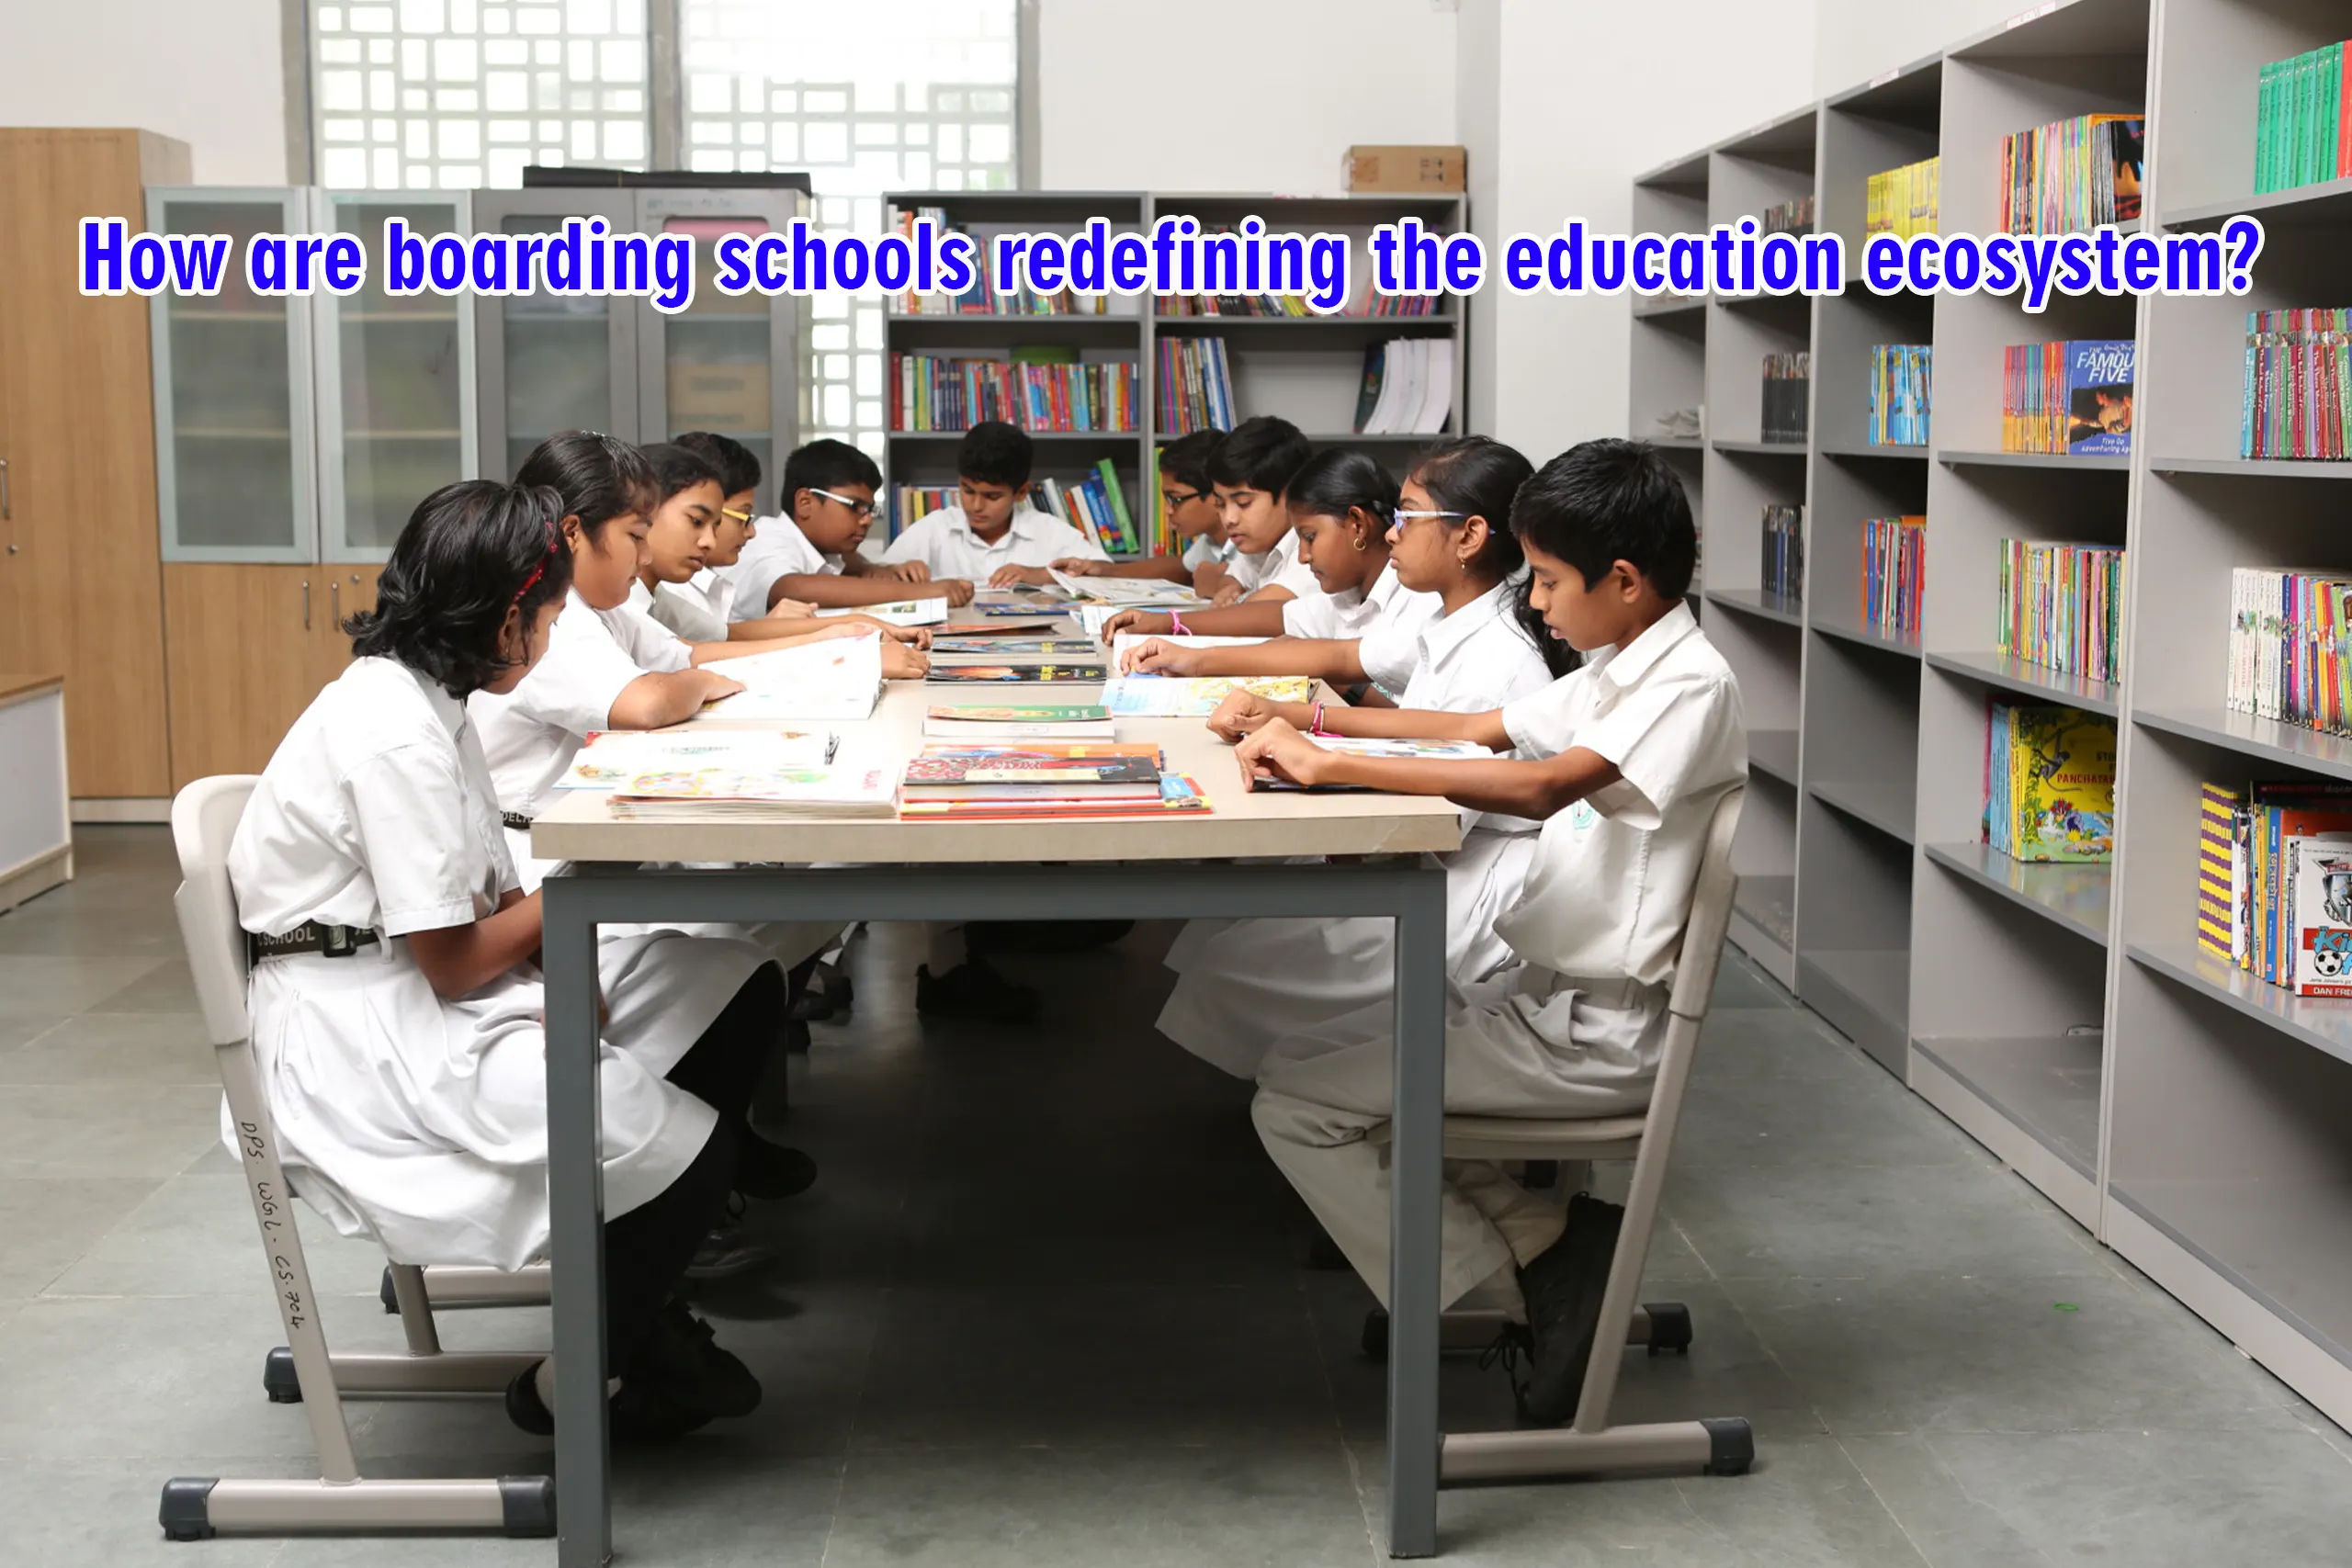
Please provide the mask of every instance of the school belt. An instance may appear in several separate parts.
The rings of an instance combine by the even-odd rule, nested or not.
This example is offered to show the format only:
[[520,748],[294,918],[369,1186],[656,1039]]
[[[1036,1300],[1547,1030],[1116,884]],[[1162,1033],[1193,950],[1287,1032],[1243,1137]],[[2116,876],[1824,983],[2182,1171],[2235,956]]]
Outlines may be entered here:
[[1548,998],[1564,991],[1576,992],[1596,1007],[1620,1010],[1634,1009],[1652,999],[1663,1000],[1668,987],[1645,986],[1626,976],[1588,977],[1566,976],[1532,964],[1519,988],[1523,993]]
[[502,811],[500,815],[502,825],[507,830],[528,833],[533,828],[533,818],[518,812]]
[[256,964],[267,959],[316,954],[333,958],[353,957],[359,947],[375,943],[379,940],[375,929],[309,921],[282,934],[247,933],[249,961]]

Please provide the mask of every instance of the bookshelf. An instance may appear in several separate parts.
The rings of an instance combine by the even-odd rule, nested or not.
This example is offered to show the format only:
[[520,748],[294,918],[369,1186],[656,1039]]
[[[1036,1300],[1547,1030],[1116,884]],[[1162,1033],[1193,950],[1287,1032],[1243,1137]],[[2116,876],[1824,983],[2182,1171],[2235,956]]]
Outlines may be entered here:
[[[1036,475],[1073,481],[1107,457],[1113,463],[1139,530],[1156,512],[1157,497],[1148,489],[1153,449],[1183,431],[1159,428],[1155,374],[1163,338],[1216,338],[1225,344],[1238,417],[1273,414],[1293,421],[1318,447],[1340,446],[1369,451],[1394,469],[1437,435],[1461,433],[1466,389],[1463,300],[1442,299],[1429,316],[1223,317],[1159,314],[1154,299],[1109,296],[1102,314],[925,315],[891,311],[885,314],[886,351],[1005,358],[1015,346],[1053,344],[1076,348],[1081,362],[1133,361],[1138,367],[1139,423],[1133,433],[1032,433],[1037,443]],[[1147,232],[1162,214],[1190,214],[1207,231],[1232,227],[1254,213],[1273,231],[1344,232],[1354,243],[1352,313],[1368,299],[1369,238],[1374,226],[1412,217],[1438,233],[1467,229],[1465,202],[1456,196],[1376,195],[1308,197],[1229,193],[961,191],[893,193],[883,198],[899,209],[942,208],[950,224],[981,238],[1012,231],[1076,232],[1092,216]],[[1453,346],[1450,413],[1439,433],[1363,434],[1352,431],[1366,349],[1372,344],[1400,338],[1448,339]],[[959,432],[891,432],[887,434],[886,484],[953,485]]]
[[[1859,242],[1868,175],[1939,154],[1944,231],[1995,230],[2000,135],[2087,111],[2146,109],[2145,227],[2212,231],[2240,211],[2261,217],[2268,235],[2245,298],[2056,300],[2038,318],[2001,298],[1832,298],[1803,306],[1646,301],[1633,312],[1632,428],[1639,435],[1696,375],[1709,414],[1699,459],[1705,624],[1741,679],[1751,728],[1751,802],[1733,940],[1963,1130],[2341,1424],[2352,1412],[2352,1003],[2294,997],[2201,953],[2192,930],[2199,785],[2210,779],[2352,780],[2352,740],[2227,710],[2224,682],[2232,567],[2352,567],[2341,520],[2352,464],[2239,458],[2246,311],[2352,302],[2341,260],[2352,240],[2352,180],[2253,196],[2255,94],[2260,66],[2352,34],[2341,6],[2316,0],[2075,0],[2045,7],[1640,178],[1634,216],[1647,229],[1702,209],[1713,222],[1813,188],[1818,226]],[[2117,857],[2106,865],[2020,864],[1981,842],[1985,707],[1992,697],[2059,702],[2118,719]],[[2018,537],[2123,546],[2128,559],[2122,679],[2101,682],[2029,665],[1996,651],[1997,540]],[[2000,348],[2073,336],[2137,339],[2137,424],[2131,456],[2086,459],[2000,452]],[[1865,517],[1924,511],[1929,570],[1916,641],[1861,629],[1856,532]],[[1933,443],[1923,448],[1868,447],[1860,423],[1868,345],[1887,341],[1934,345]],[[1758,355],[1788,345],[1812,353],[1810,440],[1792,453],[1756,443]],[[1760,506],[1788,498],[1806,504],[1807,590],[1801,603],[1759,593]]]

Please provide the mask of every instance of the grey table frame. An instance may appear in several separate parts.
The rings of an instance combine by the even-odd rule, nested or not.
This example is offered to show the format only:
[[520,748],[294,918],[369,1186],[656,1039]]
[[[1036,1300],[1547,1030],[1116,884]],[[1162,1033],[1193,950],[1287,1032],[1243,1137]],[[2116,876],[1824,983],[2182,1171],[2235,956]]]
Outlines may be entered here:
[[1384,916],[1396,919],[1395,1096],[1387,1465],[1388,1551],[1394,1558],[1434,1555],[1441,1431],[1437,1410],[1446,893],[1443,868],[1427,854],[1306,864],[1175,860],[998,864],[744,865],[722,870],[576,861],[546,878],[544,919],[553,1336],[557,1392],[555,1438],[560,1568],[599,1568],[612,1557],[603,1276],[604,1192],[598,1134],[596,929],[601,922],[877,920]]

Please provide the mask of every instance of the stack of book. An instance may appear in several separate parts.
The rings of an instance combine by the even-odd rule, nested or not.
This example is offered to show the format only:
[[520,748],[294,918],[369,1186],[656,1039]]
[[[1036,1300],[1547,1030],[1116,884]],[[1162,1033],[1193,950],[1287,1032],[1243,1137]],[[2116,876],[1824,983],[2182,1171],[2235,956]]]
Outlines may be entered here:
[[1762,356],[1761,442],[1772,444],[1804,444],[1809,431],[1809,352],[1792,353],[1768,353]]
[[897,431],[958,431],[986,420],[1001,420],[1035,431],[1135,431],[1137,427],[1136,368],[1134,363],[1044,364],[987,358],[947,357],[894,352],[890,356],[890,428]]
[[1918,635],[1924,591],[1924,515],[1902,515],[1864,520],[1861,548],[1861,604],[1863,627],[1878,636],[1898,638],[1915,638]]
[[1798,236],[1809,235],[1813,231],[1815,217],[1815,197],[1809,194],[1766,208],[1758,216],[1762,233],[1784,232]]
[[2346,43],[2339,42],[2261,66],[2258,76],[2254,191],[2261,194],[2352,176],[2352,117],[2345,116],[2346,72],[2352,63]]
[[[1387,761],[1494,761],[1498,754],[1477,742],[1464,740],[1386,739],[1317,736],[1314,744],[1324,750],[1347,755]],[[1265,776],[1252,776],[1251,790],[1315,793],[1351,793],[1364,791],[1371,786],[1344,784],[1304,784]]]
[[[964,314],[1014,314],[1018,315],[1102,314],[1107,310],[1107,295],[1077,296],[1066,289],[1044,296],[1031,289],[1001,290],[994,284],[992,248],[984,243],[975,244],[976,280],[973,287],[960,295],[940,293],[920,294],[910,290],[887,295],[887,309],[893,314],[944,315]],[[890,231],[911,236],[916,219],[929,218],[943,234],[949,231],[944,209],[934,206],[903,209],[893,205],[886,208],[885,223]]]
[[958,504],[958,487],[899,484],[893,487],[888,521],[888,537],[895,538],[914,522],[926,515]]
[[2124,555],[2121,549],[2099,545],[2048,542],[2012,538],[1999,541],[1998,651],[2026,662],[2064,673],[2109,682],[2120,678],[2120,611],[2122,603]]
[[1794,602],[1801,599],[1804,576],[1804,507],[1769,504],[1762,508],[1762,592]]
[[2348,457],[2346,433],[2352,423],[2352,310],[2337,308],[2297,308],[2248,313],[2241,456],[2249,458],[2344,460]]
[[1142,816],[1205,811],[1208,804],[1189,778],[1165,771],[1159,747],[1148,743],[974,740],[928,744],[907,763],[901,781],[901,817],[910,819],[1013,819]]
[[1901,237],[1938,233],[1939,197],[1939,156],[1868,176],[1864,236],[1887,233]]
[[1997,230],[2014,234],[2061,234],[2136,220],[2142,216],[2143,116],[2092,113],[2002,137]]
[[2130,340],[2081,340],[2006,346],[2003,351],[2002,451],[2077,456],[2119,456],[2130,453],[2134,416],[2135,344]]
[[1118,676],[1104,682],[1102,703],[1115,717],[1203,717],[1213,714],[1228,693],[1242,688],[1275,703],[1298,703],[1311,701],[1317,682],[1313,677],[1297,676],[1199,677]]
[[609,814],[618,821],[755,823],[892,818],[896,814],[897,781],[887,767],[799,764],[718,764],[647,771],[616,785],[609,798]]
[[1134,554],[1143,547],[1111,458],[1099,459],[1094,472],[1069,484],[1051,477],[1039,480],[1032,498],[1041,509],[1078,529],[1109,555]]
[[1158,343],[1158,433],[1170,436],[1205,429],[1230,430],[1238,423],[1226,344],[1222,338],[1163,337]]
[[2114,830],[2113,792],[2117,747],[2115,721],[2059,705],[2014,704],[1996,698],[1989,705],[1985,773],[1984,843],[2001,853],[2024,862],[2103,862],[2112,859]]
[[1453,386],[1454,344],[1450,338],[1415,338],[1375,343],[1366,347],[1354,425],[1356,432],[1365,434],[1397,433],[1433,434],[1442,430],[1451,412]]
[[1929,443],[1931,402],[1931,346],[1924,344],[1881,344],[1871,346],[1868,386],[1867,440],[1869,445],[1924,446]]
[[959,748],[974,743],[1018,740],[1113,741],[1115,728],[1107,708],[1096,705],[937,705],[928,708],[922,731],[926,738],[953,742]]
[[2321,571],[2243,568],[2233,570],[2227,705],[2233,710],[2334,734],[2352,734],[2352,576]]
[[2264,981],[2303,996],[2352,997],[2352,784],[2302,781],[2203,784],[2199,816],[2197,933],[2199,949]]

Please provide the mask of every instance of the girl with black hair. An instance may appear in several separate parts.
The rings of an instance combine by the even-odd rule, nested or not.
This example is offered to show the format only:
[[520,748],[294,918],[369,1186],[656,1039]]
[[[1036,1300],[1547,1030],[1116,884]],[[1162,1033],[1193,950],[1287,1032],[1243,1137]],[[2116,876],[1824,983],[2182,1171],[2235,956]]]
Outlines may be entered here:
[[[1514,496],[1533,468],[1517,450],[1481,435],[1440,442],[1419,457],[1403,486],[1390,532],[1394,569],[1404,586],[1435,593],[1438,612],[1416,622],[1393,616],[1368,629],[1352,649],[1339,673],[1374,681],[1405,708],[1467,712],[1492,709],[1543,691],[1555,681],[1554,638],[1533,639],[1517,615],[1525,597],[1523,556],[1507,526]],[[1385,919],[1194,921],[1171,947],[1167,963],[1182,976],[1158,1022],[1163,1034],[1238,1077],[1256,1077],[1276,1040],[1298,1040],[1320,1023],[1388,995],[1394,977],[1393,923]],[[1513,816],[1464,811],[1463,845],[1448,854],[1448,975],[1458,983],[1471,984],[1510,960],[1510,948],[1492,931],[1493,919],[1515,899],[1534,852],[1538,822]],[[1315,728],[1311,710],[1300,716],[1302,728]]]
[[[465,700],[514,690],[540,660],[573,573],[553,491],[474,480],[446,487],[421,502],[396,543],[379,581],[377,606],[348,620],[356,659],[292,726],[254,787],[227,859],[242,922],[256,938],[248,1006],[261,1079],[307,1199],[345,1235],[374,1235],[395,1261],[518,1268],[544,1254],[548,1239],[540,899],[520,887]],[[657,933],[603,945],[599,970],[606,1012],[599,1066],[604,1122],[609,1341],[616,1427],[642,1436],[672,1435],[756,1406],[759,1384],[669,1295],[723,1203],[739,1156],[735,1137],[770,1037],[759,1021],[782,1004],[782,975],[754,948]],[[549,1432],[545,1363],[509,1386],[508,1412],[526,1431]]]

